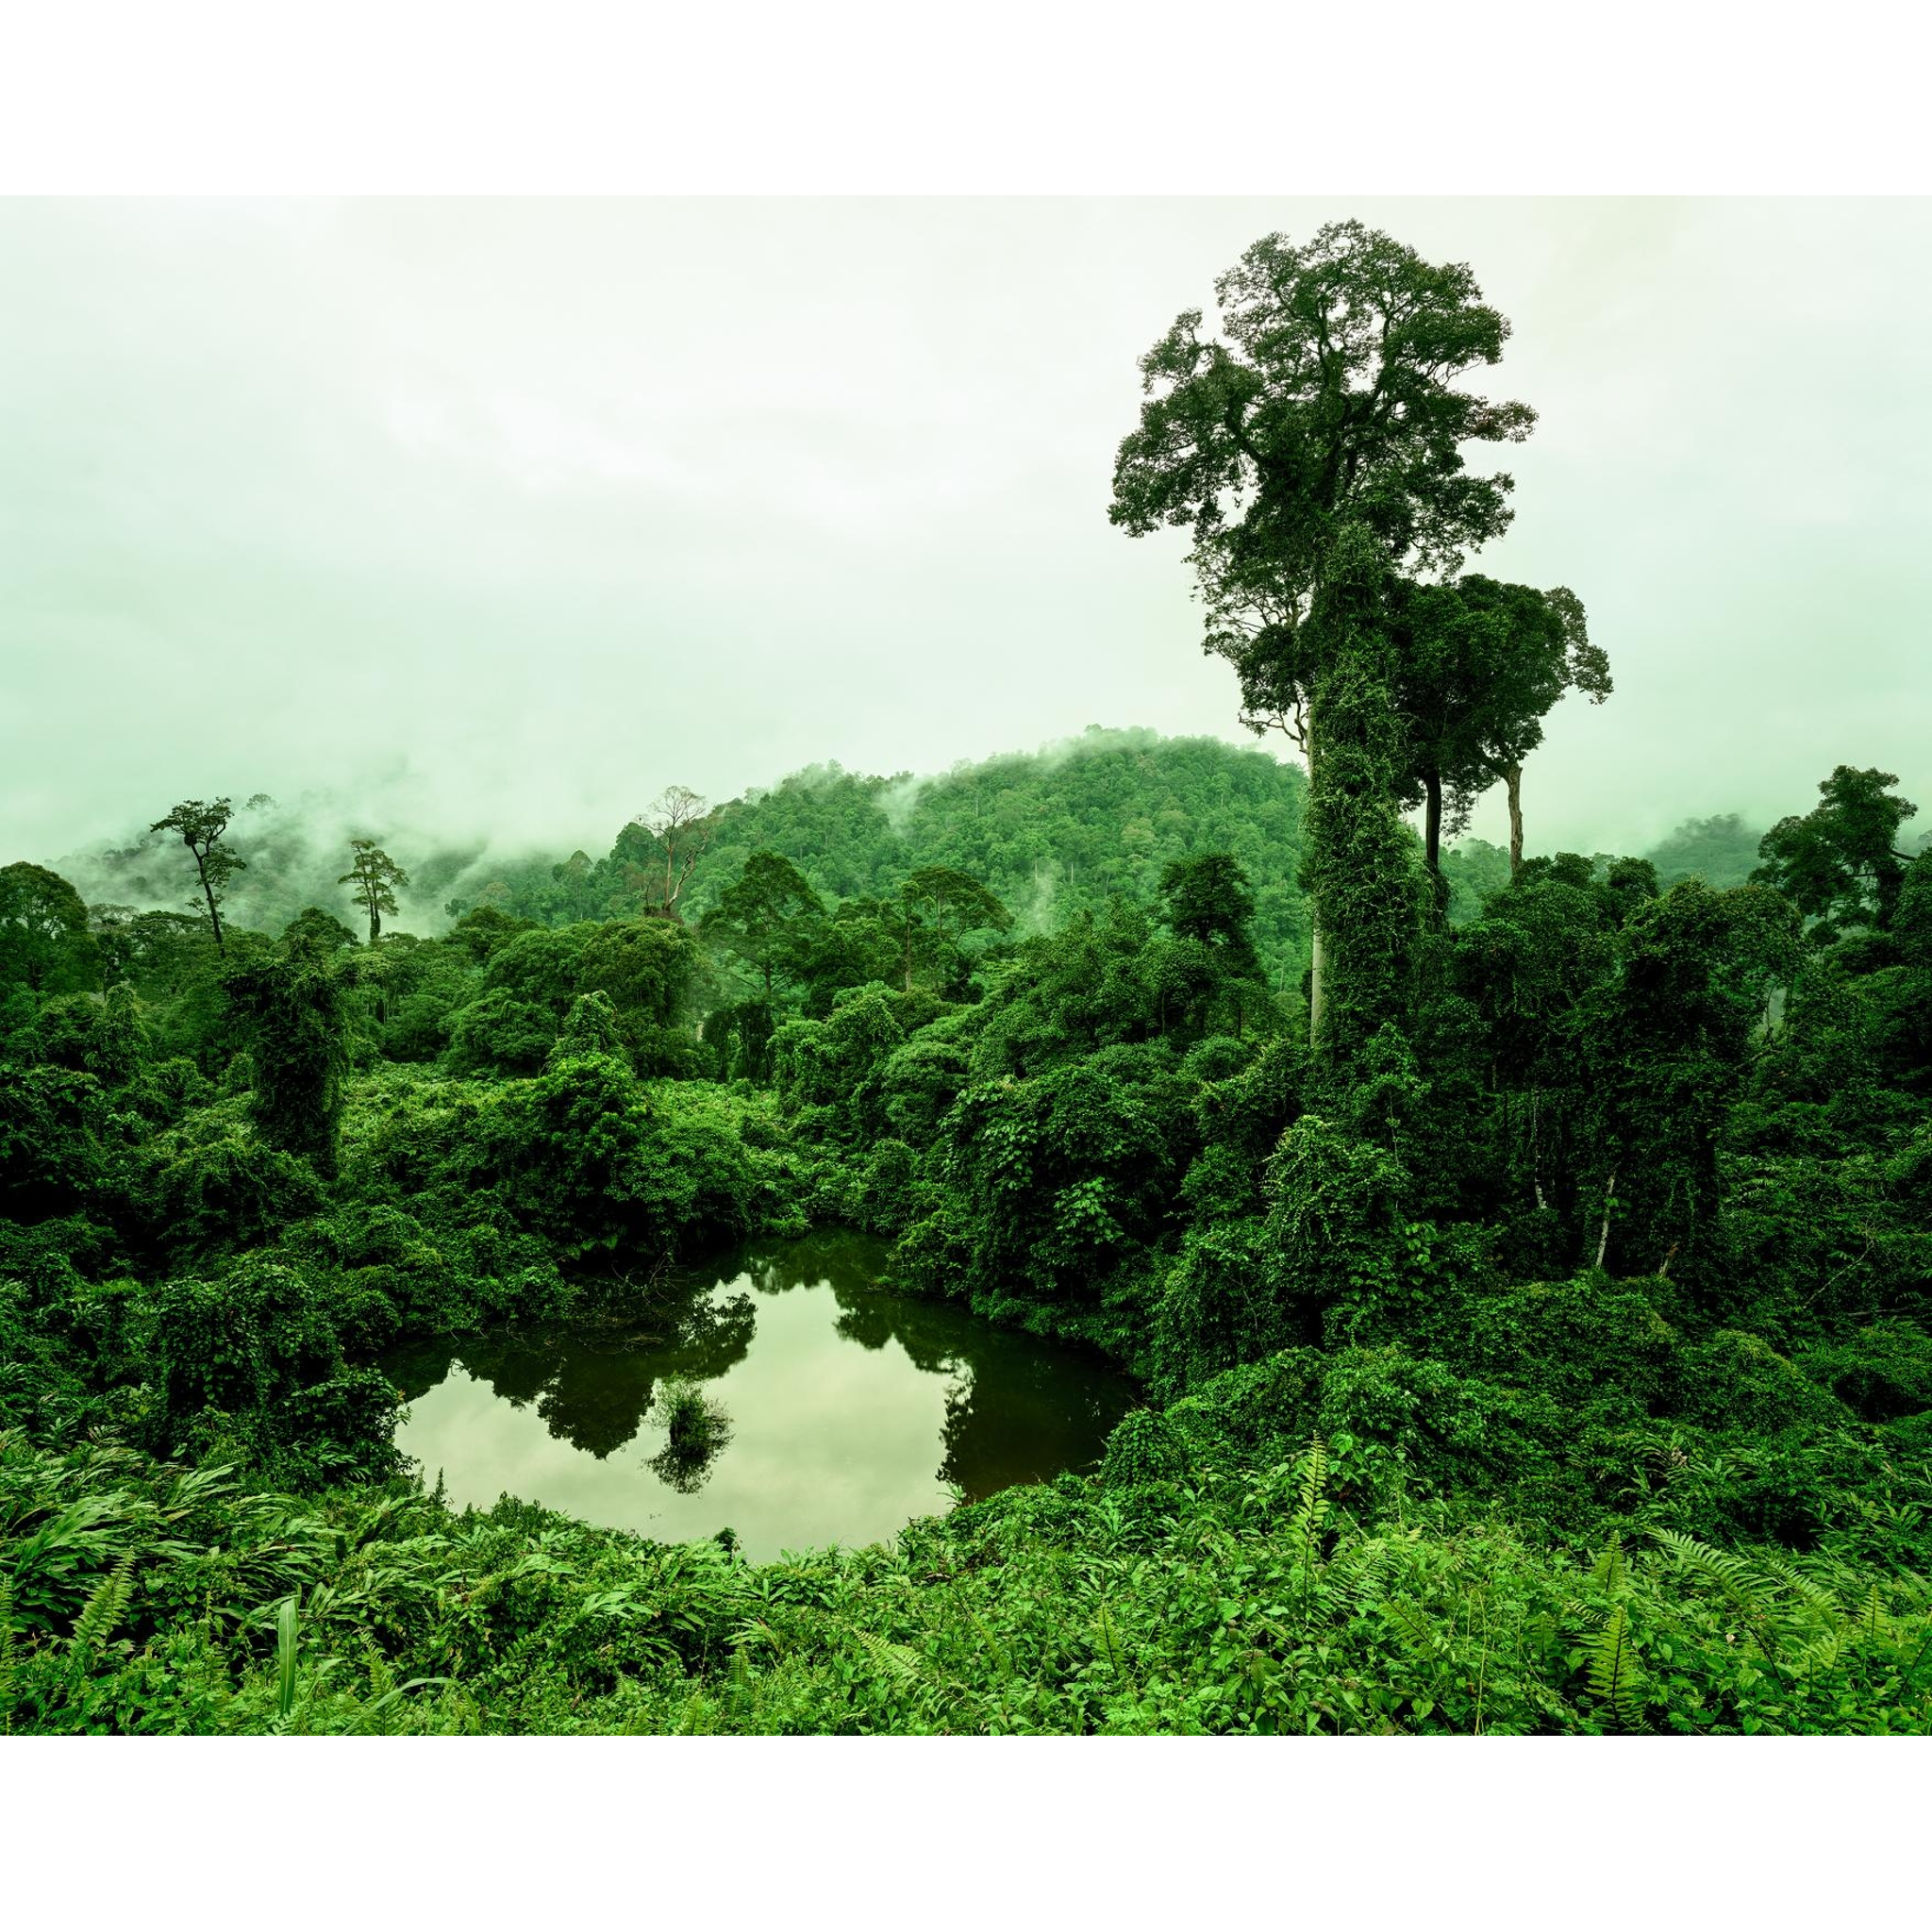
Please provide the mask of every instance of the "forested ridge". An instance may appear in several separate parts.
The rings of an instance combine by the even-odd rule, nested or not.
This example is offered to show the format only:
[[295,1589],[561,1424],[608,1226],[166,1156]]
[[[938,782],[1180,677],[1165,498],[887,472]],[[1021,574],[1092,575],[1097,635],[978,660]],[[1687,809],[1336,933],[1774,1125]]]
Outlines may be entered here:
[[[1190,530],[1208,648],[1232,668],[1246,718],[1306,758],[1124,731],[916,781],[816,770],[720,807],[673,785],[594,861],[582,853],[508,865],[354,830],[334,849],[225,796],[178,802],[84,883],[24,859],[0,873],[0,1724],[33,1731],[1921,1732],[1932,1724],[1932,863],[1892,774],[1840,763],[1772,825],[1694,817],[1647,856],[1537,851],[1534,757],[1555,704],[1611,698],[1610,662],[1575,591],[1500,583],[1467,565],[1508,524],[1507,479],[1469,475],[1459,446],[1526,436],[1532,413],[1457,391],[1445,376],[1496,362],[1508,331],[1470,278],[1350,223],[1298,247],[1271,236],[1222,281],[1220,339],[1191,309],[1145,358],[1146,400],[1114,473],[1119,526]],[[915,1523],[891,1543],[748,1563],[728,1539],[666,1546],[508,1499],[458,1512],[401,1460],[386,1350],[541,1323],[615,1333],[663,1305],[670,1272],[744,1241],[844,1227],[887,1238],[897,1288],[1108,1356],[1145,1391],[1097,1463]],[[697,1464],[718,1422],[688,1387],[672,1425]],[[1466,836],[1474,800],[1507,798],[1509,849]]]

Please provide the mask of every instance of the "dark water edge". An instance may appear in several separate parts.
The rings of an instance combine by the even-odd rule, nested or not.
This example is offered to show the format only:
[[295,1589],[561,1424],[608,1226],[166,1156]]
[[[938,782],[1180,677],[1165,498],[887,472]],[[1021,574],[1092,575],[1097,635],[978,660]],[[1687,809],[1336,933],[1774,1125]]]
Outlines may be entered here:
[[[796,1240],[758,1241],[672,1277],[635,1318],[595,1329],[517,1331],[410,1344],[392,1351],[381,1364],[411,1404],[396,1440],[456,1506],[490,1507],[504,1493],[671,1542],[729,1530],[754,1562],[824,1544],[858,1545],[889,1538],[912,1518],[1094,1462],[1113,1424],[1141,1399],[1132,1380],[1092,1354],[990,1325],[959,1307],[879,1288],[888,1244],[854,1231],[822,1230]],[[671,1428],[679,1385],[722,1419],[722,1440],[708,1449]]]

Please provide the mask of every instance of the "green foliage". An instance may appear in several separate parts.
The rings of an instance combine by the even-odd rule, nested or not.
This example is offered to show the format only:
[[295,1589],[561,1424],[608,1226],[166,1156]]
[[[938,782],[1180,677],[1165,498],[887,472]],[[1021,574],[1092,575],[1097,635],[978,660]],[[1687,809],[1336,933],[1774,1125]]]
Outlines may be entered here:
[[232,801],[225,796],[208,803],[197,800],[183,801],[148,828],[153,833],[175,832],[194,864],[196,883],[208,916],[211,935],[218,954],[225,949],[220,908],[230,880],[246,863],[225,837],[233,816]]
[[299,943],[232,970],[224,982],[232,1008],[243,1026],[254,1071],[248,1116],[268,1145],[307,1160],[325,1179],[335,1172],[348,1055],[341,983],[328,958]]
[[480,991],[452,1015],[450,1066],[457,1072],[532,1073],[544,1064],[577,998],[599,993],[608,1001],[632,1066],[647,1074],[688,1072],[696,1058],[696,1042],[682,1024],[698,963],[697,941],[675,920],[648,918],[599,924],[587,922],[555,930],[530,929],[492,943],[482,972]]
[[56,873],[21,860],[0,868],[0,994],[15,985],[43,994],[89,991],[98,984],[100,969],[97,945],[88,928],[87,911],[75,887]]
[[338,885],[349,885],[368,922],[370,946],[376,946],[380,936],[382,914],[396,915],[398,908],[394,889],[408,886],[408,874],[373,840],[351,839],[352,861],[350,870],[337,878]]
[[182,1258],[265,1244],[290,1224],[320,1209],[324,1190],[311,1164],[247,1131],[231,1119],[192,1123],[187,1130],[149,1144],[129,1191],[133,1223],[162,1254]]
[[1807,815],[1783,818],[1764,837],[1759,849],[1764,863],[1751,877],[1783,893],[1813,923],[1813,935],[1825,941],[1856,925],[1870,924],[1883,931],[1893,922],[1908,858],[1896,848],[1901,825],[1918,810],[1911,802],[1888,794],[1899,783],[1895,774],[1840,765],[1819,787],[1823,802]]
[[1191,528],[1208,645],[1237,666],[1248,712],[1261,719],[1293,712],[1319,687],[1330,665],[1323,643],[1294,621],[1319,585],[1338,529],[1351,524],[1370,534],[1383,559],[1423,571],[1452,570],[1465,550],[1500,534],[1509,522],[1507,476],[1466,475],[1460,443],[1522,440],[1535,417],[1523,404],[1491,404],[1456,385],[1456,375],[1499,358],[1509,325],[1484,303],[1466,266],[1432,266],[1391,238],[1354,221],[1327,225],[1303,246],[1274,234],[1254,244],[1215,286],[1224,339],[1203,339],[1201,310],[1187,310],[1141,361],[1147,400],[1117,457],[1110,521],[1136,536],[1168,525]]
[[27,1222],[68,1210],[105,1176],[114,1127],[107,1093],[94,1074],[50,1066],[10,1066],[0,1062],[0,1211]]
[[1327,663],[1309,698],[1320,734],[1305,828],[1307,853],[1300,877],[1314,905],[1324,953],[1313,1033],[1315,1048],[1332,1072],[1345,1070],[1369,1038],[1386,1024],[1401,1024],[1416,1003],[1421,947],[1430,903],[1429,887],[1392,803],[1403,752],[1379,629],[1383,582],[1369,537],[1351,525],[1339,541],[1310,627],[1324,636]]

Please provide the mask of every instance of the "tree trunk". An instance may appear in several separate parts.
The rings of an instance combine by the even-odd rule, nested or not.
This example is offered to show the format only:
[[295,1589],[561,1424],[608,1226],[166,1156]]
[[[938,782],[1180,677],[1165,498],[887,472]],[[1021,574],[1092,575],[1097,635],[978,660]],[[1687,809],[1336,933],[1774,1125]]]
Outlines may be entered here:
[[[1319,905],[1311,894],[1308,900],[1311,926],[1311,946],[1308,1040],[1310,1052],[1316,1049],[1320,1036],[1324,987],[1324,966]],[[1312,802],[1316,766],[1316,724],[1314,700],[1310,693],[1307,707],[1307,719],[1304,744],[1308,774],[1308,798]]]
[[1311,1051],[1319,1040],[1323,1008],[1324,980],[1324,956],[1320,923],[1314,923],[1311,934],[1311,964],[1309,1015],[1309,1043]]
[[1429,772],[1425,776],[1424,858],[1431,891],[1431,905],[1436,924],[1440,928],[1447,924],[1451,890],[1441,869],[1442,787],[1440,772]]
[[225,947],[221,924],[215,900],[205,869],[200,863],[197,854],[198,870],[210,916],[213,935],[219,955],[225,957]]
[[1509,854],[1511,882],[1517,878],[1523,863],[1523,823],[1521,804],[1522,765],[1520,760],[1509,765],[1506,770],[1510,832]]

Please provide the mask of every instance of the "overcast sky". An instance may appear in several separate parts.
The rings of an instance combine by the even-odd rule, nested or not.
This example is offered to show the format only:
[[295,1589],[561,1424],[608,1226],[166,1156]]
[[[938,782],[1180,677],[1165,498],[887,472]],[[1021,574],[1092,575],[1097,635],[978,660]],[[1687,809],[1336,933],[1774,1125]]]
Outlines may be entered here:
[[1515,528],[1476,567],[1581,595],[1618,687],[1601,709],[1565,699],[1524,778],[1531,847],[1638,848],[1688,814],[1805,810],[1836,762],[1895,770],[1931,819],[1932,202],[1357,201],[0,202],[0,858],[51,859],[147,823],[184,796],[325,791],[356,801],[378,835],[473,827],[505,842],[606,849],[615,828],[673,780],[720,799],[815,761],[891,774],[1041,744],[1096,723],[1244,739],[1230,671],[1201,654],[1181,532],[1131,541],[1107,523],[1113,454],[1139,408],[1137,357],[1258,236],[1356,214],[1438,259],[1466,260],[1516,333],[1479,387],[1538,409],[1536,435],[1502,458],[1517,476]]

